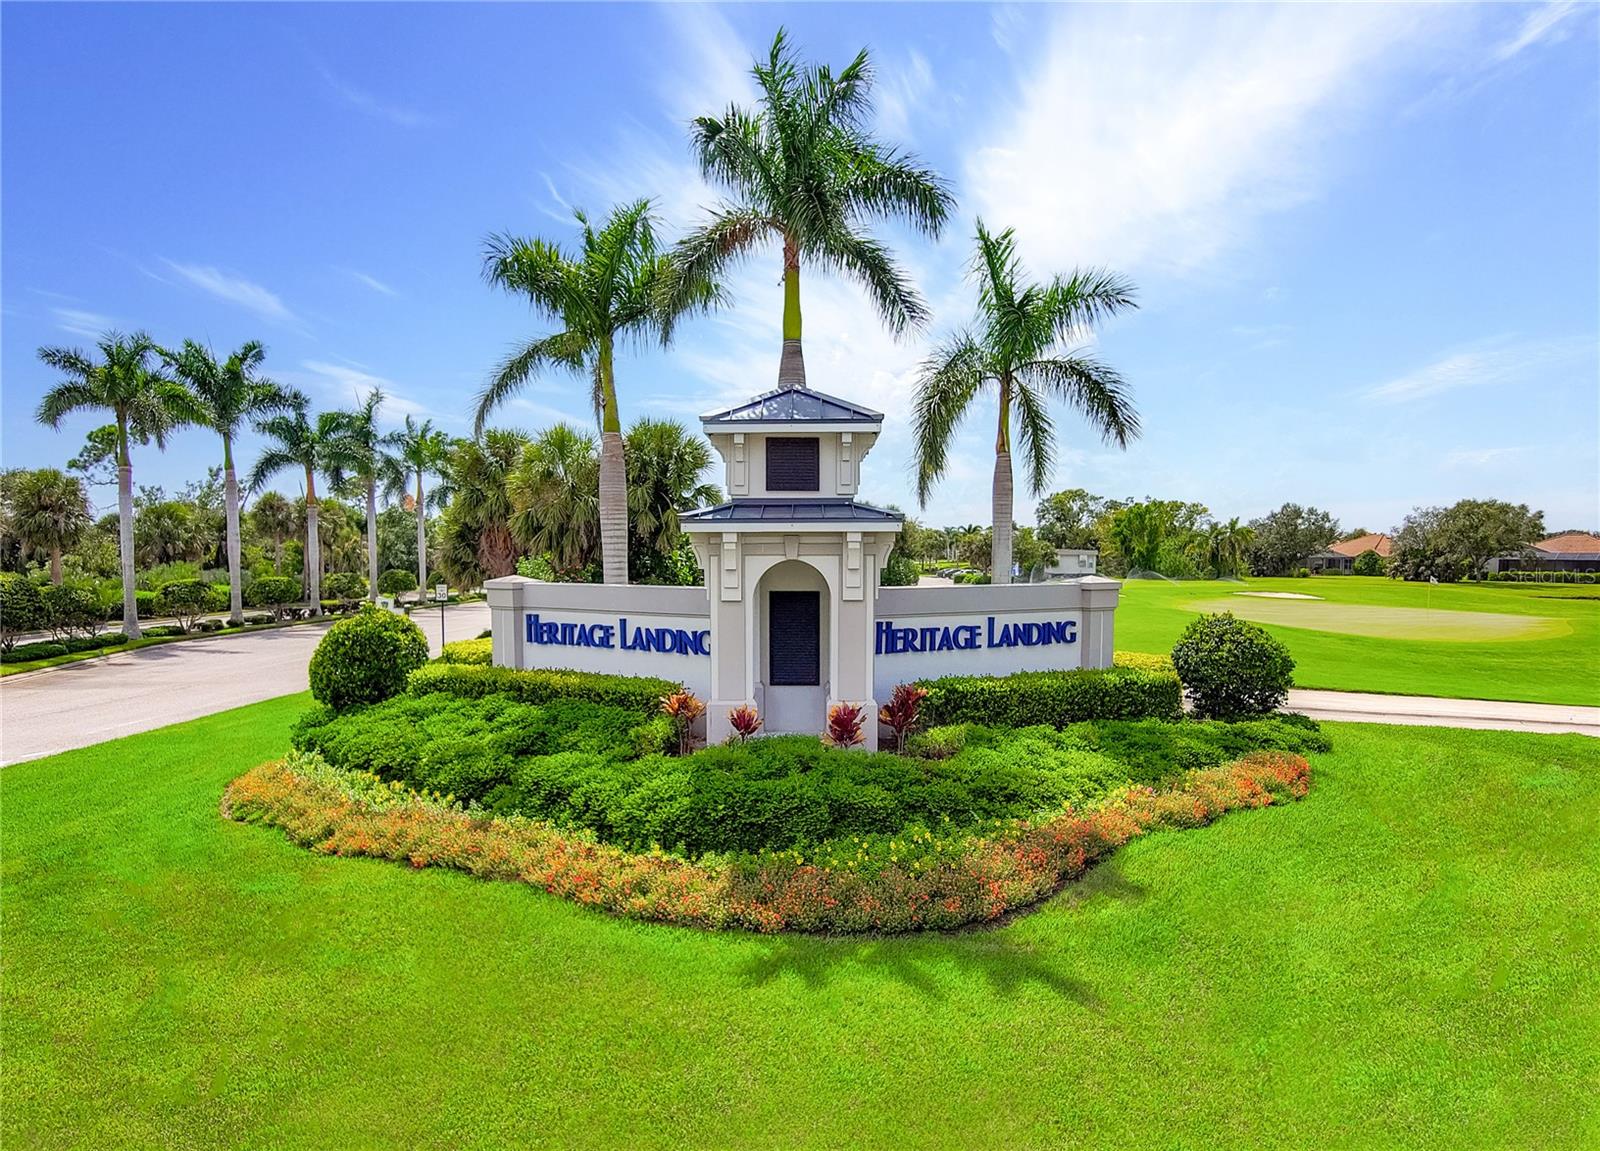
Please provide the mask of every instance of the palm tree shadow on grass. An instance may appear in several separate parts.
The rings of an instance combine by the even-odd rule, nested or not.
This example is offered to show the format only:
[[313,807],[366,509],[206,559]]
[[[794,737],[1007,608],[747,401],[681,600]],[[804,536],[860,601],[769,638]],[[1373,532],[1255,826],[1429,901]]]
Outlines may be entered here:
[[[1091,983],[1067,970],[1067,963],[1051,953],[1048,942],[1003,929],[1004,923],[951,933],[931,933],[889,937],[850,937],[784,936],[765,941],[736,974],[749,987],[758,987],[793,975],[815,990],[842,976],[865,973],[894,980],[931,999],[943,999],[974,976],[981,976],[998,996],[1010,997],[1033,985],[1099,1013],[1104,1002]],[[1146,888],[1126,877],[1114,858],[1029,911],[1052,904],[1059,910],[1074,910],[1102,899],[1138,903],[1146,897]]]

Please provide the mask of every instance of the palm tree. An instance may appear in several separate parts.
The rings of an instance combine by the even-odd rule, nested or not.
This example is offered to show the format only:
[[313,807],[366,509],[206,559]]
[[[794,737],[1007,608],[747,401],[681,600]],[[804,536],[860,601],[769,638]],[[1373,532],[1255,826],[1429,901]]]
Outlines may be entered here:
[[[426,511],[429,499],[425,489],[425,476],[429,473],[437,473],[444,464],[449,447],[449,438],[441,431],[434,430],[431,419],[419,423],[407,414],[403,428],[389,435],[388,442],[395,451],[398,465],[390,490],[397,494],[403,492],[411,477],[415,477],[415,504],[417,543],[418,587],[425,593],[427,581]],[[436,505],[440,500],[436,493],[432,498]]]
[[268,491],[257,498],[249,514],[252,525],[259,534],[272,540],[274,547],[274,572],[281,567],[283,544],[293,531],[295,516],[294,509],[288,500],[278,492]]
[[344,425],[343,450],[332,462],[331,479],[335,486],[343,485],[347,478],[359,486],[366,499],[366,544],[368,563],[368,599],[375,602],[378,592],[377,491],[381,483],[389,490],[405,484],[403,465],[387,450],[393,440],[378,428],[377,416],[385,399],[381,390],[374,388],[354,411],[338,413]]
[[58,429],[65,416],[81,410],[108,411],[113,415],[116,427],[119,500],[119,540],[123,594],[123,630],[130,640],[141,636],[137,615],[134,563],[131,441],[147,443],[152,439],[164,451],[167,433],[182,420],[186,402],[182,389],[153,365],[157,348],[149,336],[141,331],[128,338],[113,330],[98,340],[99,363],[78,349],[49,347],[38,349],[39,359],[68,377],[46,392],[36,412],[38,422]]
[[223,448],[227,562],[230,588],[230,622],[237,624],[243,620],[239,489],[233,455],[233,442],[246,422],[305,403],[300,394],[256,373],[265,359],[265,347],[258,341],[248,341],[220,363],[209,348],[187,339],[178,352],[161,352],[191,397],[190,421],[219,433]]
[[456,581],[470,586],[482,579],[514,574],[520,549],[511,529],[513,510],[508,491],[509,476],[521,461],[530,440],[519,431],[489,429],[475,440],[456,440],[444,465],[444,482],[438,490],[449,490],[450,500],[439,527],[438,549],[441,561]]
[[628,501],[633,533],[641,547],[661,553],[671,552],[680,539],[679,513],[721,502],[721,489],[704,481],[704,474],[711,466],[710,446],[699,436],[690,434],[683,424],[673,420],[640,419],[627,433]]
[[512,532],[533,554],[549,553],[556,568],[582,568],[592,561],[600,533],[597,473],[594,439],[563,422],[546,429],[528,445],[521,463],[509,477],[508,490],[513,509]]
[[308,600],[313,615],[321,615],[321,552],[318,524],[317,473],[330,473],[348,451],[346,423],[338,412],[324,412],[311,419],[304,403],[299,403],[287,413],[268,416],[255,421],[257,430],[274,442],[259,457],[247,480],[247,487],[256,492],[276,473],[290,467],[303,470],[305,489],[306,564]]
[[919,502],[925,507],[929,492],[945,470],[950,441],[979,391],[991,386],[999,399],[992,504],[993,542],[991,573],[994,583],[1010,583],[1013,527],[1012,423],[1015,412],[1032,495],[1042,492],[1055,456],[1055,432],[1048,401],[1059,399],[1078,409],[1103,436],[1123,447],[1139,433],[1139,421],[1126,384],[1113,369],[1073,348],[1061,347],[1084,336],[1101,320],[1135,305],[1131,283],[1105,270],[1077,271],[1044,284],[1025,283],[1011,228],[993,236],[977,221],[977,251],[970,274],[978,286],[977,332],[959,333],[923,364],[915,404]]
[[[585,372],[592,377],[592,400],[601,434],[599,486],[603,570],[605,583],[628,583],[625,453],[614,376],[614,353],[617,340],[670,342],[676,320],[687,312],[702,310],[716,302],[719,294],[709,279],[693,281],[672,274],[670,258],[657,248],[649,200],[640,200],[614,209],[598,232],[581,210],[574,213],[581,230],[580,251],[571,257],[555,244],[509,236],[492,236],[485,247],[485,275],[491,284],[527,296],[535,311],[563,328],[524,345],[502,363],[478,399],[476,428],[480,433],[489,414],[532,376],[550,367]],[[666,289],[670,279],[678,290]]]
[[49,555],[51,583],[59,585],[62,581],[61,553],[76,546],[94,522],[82,481],[53,467],[20,472],[10,495],[10,527],[27,553]]
[[875,141],[865,126],[871,115],[872,70],[865,48],[837,76],[826,65],[800,65],[783,29],[778,30],[767,60],[751,68],[761,92],[758,109],[730,106],[722,116],[701,116],[691,126],[692,145],[704,176],[727,187],[733,195],[677,245],[678,265],[685,287],[717,278],[732,264],[769,239],[781,243],[784,290],[783,346],[778,375],[779,387],[806,387],[799,288],[802,259],[843,274],[864,287],[887,325],[897,334],[926,321],[927,307],[884,246],[864,229],[872,219],[899,219],[930,236],[937,236],[955,202],[943,180],[913,157]]
[[1205,560],[1219,578],[1237,577],[1245,566],[1247,554],[1254,540],[1255,532],[1248,526],[1240,523],[1238,517],[1234,517],[1226,523],[1217,523],[1210,526],[1204,537]]

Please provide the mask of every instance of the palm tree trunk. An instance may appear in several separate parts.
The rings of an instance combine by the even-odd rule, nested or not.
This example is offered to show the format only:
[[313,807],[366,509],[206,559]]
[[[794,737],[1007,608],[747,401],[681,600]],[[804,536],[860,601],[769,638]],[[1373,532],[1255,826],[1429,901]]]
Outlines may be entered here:
[[784,283],[783,344],[778,377],[779,388],[790,387],[807,388],[807,382],[802,347],[802,321],[799,284],[800,263],[797,246],[786,236],[783,249]]
[[419,599],[425,596],[427,582],[426,535],[423,476],[423,470],[418,467],[416,488],[417,552],[418,589]]
[[239,494],[235,469],[231,454],[231,442],[224,436],[225,479],[226,550],[230,589],[229,623],[235,625],[243,624],[242,602],[241,543]]
[[607,338],[600,343],[598,368],[602,398],[600,459],[599,464],[599,509],[603,578],[605,584],[627,584],[629,580],[628,559],[628,521],[625,450],[616,398],[611,341]]
[[1003,378],[1000,383],[999,402],[999,418],[996,443],[996,458],[992,490],[992,522],[991,583],[1008,585],[1011,581],[1013,510],[1013,483],[1009,437],[1010,380]]
[[317,501],[314,486],[314,473],[307,471],[306,522],[307,536],[306,549],[308,569],[308,596],[313,617],[322,615],[320,592],[321,588],[321,564]]
[[378,590],[378,552],[376,514],[376,479],[369,479],[367,483],[367,538],[369,577],[369,589],[367,597],[370,603],[376,601]]
[[140,638],[141,633],[137,615],[137,600],[135,587],[132,468],[127,439],[126,419],[119,419],[119,465],[118,469],[119,507],[119,543],[123,593],[123,633],[131,640]]
[[50,567],[50,576],[52,584],[57,585],[62,584],[61,550],[59,546],[51,547]]

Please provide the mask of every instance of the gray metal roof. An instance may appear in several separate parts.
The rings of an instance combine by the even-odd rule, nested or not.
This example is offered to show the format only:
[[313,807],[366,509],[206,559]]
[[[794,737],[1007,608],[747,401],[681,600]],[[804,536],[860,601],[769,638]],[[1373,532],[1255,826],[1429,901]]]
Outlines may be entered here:
[[883,414],[852,402],[806,388],[786,387],[764,393],[733,407],[705,414],[701,418],[704,425],[732,425],[773,422],[834,423],[882,423]]
[[680,523],[730,522],[735,523],[839,522],[844,523],[901,523],[904,518],[903,514],[847,499],[835,498],[792,500],[761,498],[742,498],[708,508],[680,514]]

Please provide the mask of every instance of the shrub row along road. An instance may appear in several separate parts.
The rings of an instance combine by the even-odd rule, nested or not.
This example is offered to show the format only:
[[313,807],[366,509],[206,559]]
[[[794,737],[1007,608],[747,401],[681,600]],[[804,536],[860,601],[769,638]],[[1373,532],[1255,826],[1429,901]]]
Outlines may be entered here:
[[[0,764],[14,763],[89,745],[308,689],[308,663],[331,621],[215,638],[201,638],[156,646],[9,677],[0,682]],[[486,603],[456,605],[445,610],[445,632],[448,642],[475,637],[490,625]],[[436,656],[440,646],[439,610],[423,609],[415,616]]]

